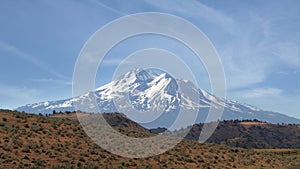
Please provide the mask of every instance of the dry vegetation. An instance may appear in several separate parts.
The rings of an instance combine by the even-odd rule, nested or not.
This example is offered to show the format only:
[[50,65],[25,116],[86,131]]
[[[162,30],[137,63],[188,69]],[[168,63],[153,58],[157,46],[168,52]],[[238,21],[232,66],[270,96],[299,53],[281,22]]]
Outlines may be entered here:
[[[229,147],[222,145],[207,143],[203,144],[190,140],[185,140],[172,149],[158,156],[144,159],[133,159],[125,158],[111,154],[93,143],[86,135],[79,124],[75,117],[68,119],[73,115],[66,115],[54,117],[48,117],[36,115],[32,115],[6,110],[1,110],[0,115],[0,168],[102,168],[140,168],[144,169],[156,168],[160,169],[167,168],[261,168],[300,168],[300,150],[295,149],[265,150],[246,149]],[[154,135],[147,130],[143,128],[119,114],[107,115],[106,117],[115,128],[130,136],[144,137]]]
[[[291,148],[300,149],[300,129],[298,124],[271,124],[263,122],[246,120],[247,121],[241,121],[235,120],[233,121],[223,121],[218,124],[218,126],[213,134],[208,140],[208,142],[213,143],[223,144],[234,147],[263,149],[286,148]],[[186,139],[198,140],[200,132],[204,124],[196,124],[192,126],[190,133],[187,135]]]

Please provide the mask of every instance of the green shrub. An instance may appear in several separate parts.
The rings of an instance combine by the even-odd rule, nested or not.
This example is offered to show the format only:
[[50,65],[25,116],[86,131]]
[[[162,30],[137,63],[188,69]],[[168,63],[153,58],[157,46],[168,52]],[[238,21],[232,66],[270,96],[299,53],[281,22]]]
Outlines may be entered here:
[[29,146],[25,146],[22,150],[22,152],[26,153],[30,153],[30,147]]

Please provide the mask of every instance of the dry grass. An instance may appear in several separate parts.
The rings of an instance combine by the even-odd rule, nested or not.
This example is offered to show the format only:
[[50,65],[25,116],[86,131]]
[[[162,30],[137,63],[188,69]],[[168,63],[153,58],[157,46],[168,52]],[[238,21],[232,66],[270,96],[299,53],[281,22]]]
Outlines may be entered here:
[[263,126],[268,124],[264,122],[258,122],[252,121],[250,122],[240,122],[241,125],[252,125]]
[[[9,111],[0,111],[0,163],[2,168],[77,168],[159,168],[157,169],[166,168],[277,168],[300,167],[300,154],[299,150],[250,150],[245,149],[228,147],[223,145],[211,144],[207,143],[203,144],[190,140],[185,140],[172,149],[158,156],[144,159],[133,159],[125,158],[111,154],[93,143],[86,135],[77,121],[73,118],[69,119],[63,116],[59,117],[47,117]],[[141,134],[138,131],[144,132],[144,128],[134,132],[137,137]],[[129,126],[135,126],[134,122],[130,122]],[[119,115],[112,115],[113,119]]]

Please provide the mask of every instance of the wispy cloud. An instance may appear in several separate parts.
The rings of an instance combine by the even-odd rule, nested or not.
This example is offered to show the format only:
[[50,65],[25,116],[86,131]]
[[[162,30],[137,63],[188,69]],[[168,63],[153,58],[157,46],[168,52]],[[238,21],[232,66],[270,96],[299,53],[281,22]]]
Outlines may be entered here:
[[36,57],[27,53],[24,51],[15,46],[8,43],[4,42],[0,40],[0,50],[6,52],[13,54],[13,55],[22,59],[26,61],[30,62],[41,69],[47,72],[56,77],[63,79],[68,79],[67,77],[59,73],[53,69],[47,64],[40,60]]
[[295,93],[292,95],[287,95],[284,90],[284,89],[275,88],[271,87],[261,87],[259,88],[247,89],[230,92],[230,97],[234,98],[238,98],[239,101],[254,105],[265,110],[268,110],[282,113],[298,118],[300,118],[299,110],[300,108],[299,102],[300,98],[299,91]]
[[16,86],[0,83],[0,103],[1,101],[0,107],[7,108],[17,108],[14,106],[19,105],[26,104],[30,102],[34,102],[38,101],[38,97],[40,93],[38,90],[29,88],[25,86]]
[[125,13],[118,10],[107,5],[106,5],[98,0],[90,0],[91,2],[97,5],[110,11],[122,16],[125,15],[129,15]]
[[1,87],[0,94],[0,95],[9,97],[14,98],[33,99],[32,98],[39,93],[38,92],[38,91],[34,89],[30,89],[24,86],[22,87],[18,87],[10,85],[4,84],[0,84],[0,89]]
[[238,94],[239,95],[244,98],[260,98],[264,97],[279,96],[282,92],[282,90],[277,88],[267,87],[263,88],[258,88],[250,89],[242,91],[239,91]]
[[122,62],[122,61],[121,57],[120,59],[118,58],[114,58],[112,59],[104,59],[101,64],[101,65],[106,66],[116,66]]
[[256,61],[246,57],[252,56],[250,55],[252,54],[246,55],[244,55],[236,54],[236,50],[239,50],[232,47],[231,46],[226,49],[224,49],[219,53],[222,57],[222,61],[224,66],[227,83],[229,89],[233,89],[245,87],[250,85],[259,83],[263,81],[266,77],[265,63],[256,63]]
[[152,0],[145,0],[145,2],[158,8],[167,12],[177,12],[185,16],[192,16],[198,19],[199,19],[199,17],[210,23],[212,23],[216,25],[221,26],[223,30],[225,30],[229,32],[233,32],[234,30],[232,29],[235,22],[232,18],[216,10],[215,9],[205,5],[198,1],[194,0],[190,0],[188,3],[184,1],[178,0],[173,0],[170,4],[170,1]]
[[272,51],[274,55],[278,56],[282,62],[284,62],[289,65],[293,66],[300,67],[300,52],[299,47],[300,49],[299,43],[298,45],[294,43],[288,42],[277,42],[273,47],[273,51]]
[[123,65],[126,64],[126,65],[130,64],[134,64],[135,62],[127,60],[125,60],[122,58],[112,58],[110,59],[104,59],[101,64],[104,66],[117,66],[121,64]]
[[60,79],[46,78],[41,78],[39,79],[33,79],[30,81],[41,83],[53,83],[63,85],[72,85],[72,82],[70,81]]
[[[249,13],[240,18],[236,19],[237,26],[236,31],[236,35],[227,37],[233,39],[226,44],[222,44],[219,49],[225,69],[229,89],[243,88],[255,84],[262,83],[269,78],[270,72],[278,71],[282,67],[288,67],[299,68],[300,66],[299,40],[296,38],[286,38],[288,33],[289,32],[282,32],[281,29],[277,29],[274,25],[278,25],[279,20],[274,20],[273,17],[257,14]],[[296,25],[290,25],[292,28]]]

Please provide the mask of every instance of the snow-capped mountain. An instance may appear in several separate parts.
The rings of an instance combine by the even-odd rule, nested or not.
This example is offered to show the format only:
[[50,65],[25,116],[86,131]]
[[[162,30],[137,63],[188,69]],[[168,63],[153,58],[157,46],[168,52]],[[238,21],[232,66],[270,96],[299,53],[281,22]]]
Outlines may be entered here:
[[[162,116],[150,123],[142,123],[146,127],[169,127],[176,118],[180,110],[190,115],[192,111],[197,113],[196,123],[204,122],[207,116],[210,106],[214,106],[216,108],[224,107],[224,112],[221,120],[248,119],[256,119],[273,123],[300,123],[300,120],[286,115],[269,111],[265,111],[253,106],[217,97],[204,90],[198,88],[191,82],[187,80],[181,80],[175,79],[166,73],[158,74],[150,70],[134,69],[115,80],[105,85],[98,88],[93,92],[90,92],[78,97],[56,101],[50,101],[30,104],[17,108],[18,111],[24,111],[30,113],[34,113],[51,114],[55,110],[56,112],[63,111],[75,111],[75,105],[81,105],[91,98],[95,98],[97,103],[98,109],[100,113],[107,112],[121,112],[130,117],[131,113],[137,113],[144,112],[146,116],[148,112],[157,112],[162,113]],[[85,107],[84,111],[88,111],[87,106],[94,110],[94,105],[87,104],[83,104]],[[139,112],[134,112],[133,110],[137,110]],[[128,114],[125,112],[131,112]]]

